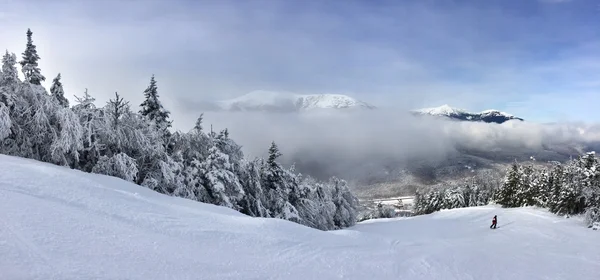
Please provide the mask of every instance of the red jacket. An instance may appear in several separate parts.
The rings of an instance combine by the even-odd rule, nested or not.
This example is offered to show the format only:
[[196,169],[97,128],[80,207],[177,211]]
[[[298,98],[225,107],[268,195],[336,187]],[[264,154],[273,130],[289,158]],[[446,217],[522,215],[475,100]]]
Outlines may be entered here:
[[493,224],[496,224],[497,220],[497,219],[495,216],[492,221]]

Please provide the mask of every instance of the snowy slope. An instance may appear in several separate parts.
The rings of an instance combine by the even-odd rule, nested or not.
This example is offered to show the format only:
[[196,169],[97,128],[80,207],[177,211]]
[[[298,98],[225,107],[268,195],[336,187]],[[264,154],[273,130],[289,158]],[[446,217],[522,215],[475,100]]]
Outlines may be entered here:
[[[0,279],[411,279],[598,279],[600,275],[600,233],[583,227],[577,220],[560,218],[537,209],[503,209],[488,207],[449,210],[429,215],[410,218],[368,221],[346,230],[323,232],[282,220],[251,218],[225,208],[162,195],[115,178],[84,173],[34,161],[1,155],[0,161]],[[486,227],[494,214],[498,214],[500,228],[492,231]]]
[[302,95],[282,92],[262,91],[254,91],[244,95],[233,99],[220,101],[217,102],[217,107],[223,110],[234,111],[263,111],[292,112],[319,109],[337,109],[360,108],[371,109],[375,107],[366,103],[345,95],[335,94]]

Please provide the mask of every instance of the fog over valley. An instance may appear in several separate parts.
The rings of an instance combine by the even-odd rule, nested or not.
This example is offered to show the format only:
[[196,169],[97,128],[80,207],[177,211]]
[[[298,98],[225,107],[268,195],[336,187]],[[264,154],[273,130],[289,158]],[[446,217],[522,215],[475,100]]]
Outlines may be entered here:
[[297,170],[308,175],[324,178],[334,175],[347,179],[357,185],[398,181],[409,172],[429,183],[445,178],[434,174],[450,167],[449,175],[469,174],[472,169],[492,168],[494,163],[509,163],[515,160],[528,160],[532,156],[538,161],[565,161],[571,157],[598,146],[600,142],[600,126],[583,122],[541,123],[513,120],[499,124],[493,123],[462,121],[410,114],[409,109],[396,109],[378,108],[374,110],[349,110],[319,109],[298,113],[240,112],[206,112],[204,116],[206,126],[212,125],[215,130],[227,128],[235,140],[243,146],[244,153],[251,156],[264,156],[271,141],[275,141],[283,154],[282,160],[287,164],[295,163]]

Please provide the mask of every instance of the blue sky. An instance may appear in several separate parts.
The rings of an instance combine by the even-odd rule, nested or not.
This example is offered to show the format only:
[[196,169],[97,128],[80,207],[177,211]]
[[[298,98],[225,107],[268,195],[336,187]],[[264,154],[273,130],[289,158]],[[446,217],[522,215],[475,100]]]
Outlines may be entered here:
[[530,120],[543,122],[573,120],[592,122],[600,121],[597,110],[600,99],[600,2],[581,0],[487,0],[315,1],[151,1],[62,1],[54,0],[26,1],[0,0],[0,47],[21,55],[25,44],[25,31],[30,26],[41,57],[40,66],[49,83],[61,71],[68,97],[81,94],[86,88],[103,104],[116,90],[134,104],[139,104],[151,74],[155,74],[166,106],[172,111],[176,123],[190,127],[197,113],[196,103],[202,100],[231,98],[255,90],[288,91],[302,93],[343,93],[378,105],[406,109],[436,106],[444,104],[475,111],[493,108],[503,110]]

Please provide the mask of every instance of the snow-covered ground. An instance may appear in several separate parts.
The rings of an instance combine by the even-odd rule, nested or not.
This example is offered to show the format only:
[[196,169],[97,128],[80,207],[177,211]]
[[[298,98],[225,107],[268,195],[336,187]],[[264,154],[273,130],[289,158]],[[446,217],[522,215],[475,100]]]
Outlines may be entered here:
[[[20,158],[0,156],[0,279],[379,279],[600,279],[600,232],[587,229],[577,220],[560,218],[541,210],[531,208],[505,209],[486,207],[448,210],[425,216],[367,221],[347,230],[323,232],[282,220],[251,218],[225,208],[162,195],[115,178],[84,173]],[[493,214],[498,214],[499,228],[491,231],[488,226]]]

